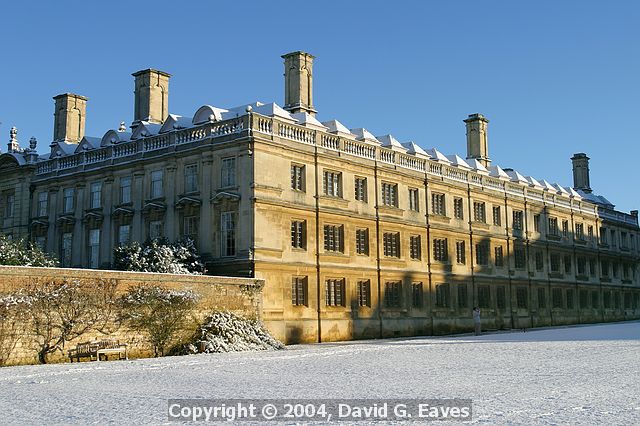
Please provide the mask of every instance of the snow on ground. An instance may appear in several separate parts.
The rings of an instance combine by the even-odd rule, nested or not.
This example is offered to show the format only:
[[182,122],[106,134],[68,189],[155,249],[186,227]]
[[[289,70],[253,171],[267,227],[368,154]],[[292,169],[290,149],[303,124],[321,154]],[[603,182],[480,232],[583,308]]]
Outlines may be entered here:
[[9,367],[0,369],[0,411],[2,424],[167,424],[167,398],[473,398],[473,424],[640,424],[640,321],[611,324],[535,330],[474,336],[398,339],[290,346],[285,351],[194,355],[129,361]]

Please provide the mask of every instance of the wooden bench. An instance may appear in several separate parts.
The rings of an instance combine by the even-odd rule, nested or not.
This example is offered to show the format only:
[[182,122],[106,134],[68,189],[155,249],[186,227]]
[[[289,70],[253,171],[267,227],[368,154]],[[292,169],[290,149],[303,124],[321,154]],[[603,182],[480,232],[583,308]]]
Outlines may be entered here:
[[94,360],[99,361],[103,358],[107,361],[110,354],[118,354],[119,359],[128,359],[127,348],[127,344],[122,344],[117,340],[106,339],[106,340],[78,343],[75,348],[68,351],[68,355],[72,363],[75,358],[78,363],[81,358],[89,358],[90,362]]

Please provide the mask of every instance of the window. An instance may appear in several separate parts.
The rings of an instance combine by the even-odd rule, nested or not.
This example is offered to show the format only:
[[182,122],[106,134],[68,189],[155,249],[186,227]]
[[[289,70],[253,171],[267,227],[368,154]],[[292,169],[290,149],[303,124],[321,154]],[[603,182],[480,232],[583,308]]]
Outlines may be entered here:
[[163,195],[163,171],[161,170],[151,171],[151,199],[161,198]]
[[504,265],[504,260],[503,247],[501,246],[495,246],[494,251],[495,263],[496,267],[503,267]]
[[72,255],[73,234],[69,232],[62,234],[61,245],[61,267],[71,267]]
[[89,229],[89,267],[96,270],[99,266],[100,229]]
[[540,249],[535,252],[535,258],[536,270],[538,271],[542,271],[544,267],[544,258],[543,253]]
[[625,232],[621,232],[620,237],[621,245],[620,243],[621,248],[628,249],[628,234]]
[[410,236],[410,258],[416,260],[420,260],[421,258],[421,237],[419,236],[414,235]]
[[45,236],[36,236],[35,239],[35,245],[43,251],[46,251],[46,241],[47,241]]
[[505,309],[506,307],[506,293],[505,286],[498,286],[496,289],[496,305],[498,309]]
[[330,279],[326,280],[325,293],[325,304],[328,306],[344,306],[345,304],[344,295],[345,297],[345,282],[344,277],[340,279]]
[[468,297],[467,284],[459,284],[457,287],[458,303],[458,307],[461,308],[467,308],[468,306]]
[[512,212],[513,220],[513,230],[515,230],[519,231],[523,230],[523,211],[515,210]]
[[325,251],[330,252],[337,252],[344,253],[344,235],[343,226],[333,225],[324,225],[324,247]]
[[576,223],[575,226],[575,237],[577,240],[584,241],[584,224],[580,223]]
[[488,265],[489,255],[489,244],[485,242],[475,244],[475,248],[476,260],[476,264],[481,265]]
[[485,204],[484,202],[474,202],[473,207],[474,205],[474,221],[479,222],[486,223],[486,219]]
[[436,306],[441,307],[450,307],[450,284],[436,284]]
[[231,187],[236,185],[236,157],[232,157],[228,158],[222,158],[221,179],[221,183],[222,187]]
[[308,306],[308,281],[306,276],[304,277],[292,277],[292,296],[291,301],[294,306]]
[[580,290],[579,295],[579,304],[580,308],[589,308],[589,291],[587,290]]
[[121,177],[120,180],[120,203],[124,204],[131,203],[131,193],[132,177]]
[[560,256],[557,254],[553,253],[551,254],[550,255],[550,268],[551,272],[560,272]]
[[465,242],[463,241],[456,241],[456,260],[457,264],[464,264],[466,263]]
[[478,286],[478,306],[481,308],[490,308],[491,306],[490,287],[485,285],[480,285],[482,286]]
[[439,261],[448,261],[447,239],[435,238],[433,241],[433,254],[434,260]]
[[573,309],[574,307],[574,296],[573,289],[567,289],[566,292],[566,308],[569,309]]
[[400,258],[400,235],[397,231],[396,233],[383,233],[383,240],[384,256],[389,257],[393,257]]
[[616,231],[612,229],[611,231],[610,229],[610,235],[611,239],[610,243],[612,247],[616,247]]
[[517,287],[516,292],[516,303],[518,308],[521,309],[527,309],[528,305],[528,295],[527,288],[525,287]]
[[63,191],[63,213],[72,213],[74,209],[74,188],[65,188]]
[[43,217],[47,216],[48,214],[48,193],[47,191],[43,191],[38,193],[38,207],[37,205],[38,216]]
[[600,244],[605,245],[607,244],[607,232],[606,228],[602,227],[600,229]]
[[397,201],[397,184],[386,183],[382,182],[382,205],[396,207],[398,206]]
[[577,274],[580,275],[584,276],[586,273],[586,258],[582,257],[578,257],[577,260]]
[[557,218],[553,217],[549,217],[551,218],[548,218],[548,234],[553,236],[557,236],[559,235],[558,226],[558,222]]
[[418,189],[410,188],[409,191],[409,210],[414,211],[418,212],[419,210],[419,194]]
[[131,227],[128,223],[123,225],[118,226],[118,243],[120,246],[129,244],[131,240]]
[[364,228],[362,229],[356,229],[356,253],[363,255],[369,255],[369,242],[368,229]]
[[90,185],[90,208],[93,209],[100,208],[101,206],[102,182],[95,182]]
[[524,269],[526,266],[526,254],[525,249],[523,246],[519,245],[515,245],[514,248],[514,258],[515,268],[518,269]]
[[603,304],[605,309],[610,309],[611,307],[611,292],[609,291],[605,291],[603,294]]
[[9,194],[6,196],[5,217],[9,218],[13,216],[14,212],[15,200],[15,195],[13,194]]
[[233,212],[223,212],[221,215],[221,230],[222,256],[233,256],[236,254],[235,233],[235,220]]
[[358,302],[359,306],[364,307],[371,307],[371,286],[369,280],[362,280],[357,282],[357,290]]
[[492,213],[493,211],[493,224],[496,226],[500,226],[501,224],[501,215],[500,210],[501,210],[499,206],[493,206]]
[[553,288],[552,291],[552,307],[555,308],[563,308],[562,290],[559,288]]
[[589,241],[593,241],[594,237],[593,232],[593,226],[589,225],[587,229],[588,231],[588,237]]
[[184,183],[185,187],[185,193],[198,192],[198,168],[197,164],[190,164],[185,166],[184,171],[185,179]]
[[159,220],[155,220],[157,221],[153,221],[149,222],[149,239],[154,240],[162,237],[164,233],[163,230],[163,222]]
[[423,305],[423,284],[420,282],[416,282],[412,283],[412,307],[415,308],[421,308]]
[[542,309],[546,308],[546,292],[544,288],[538,288],[538,308]]
[[432,198],[432,214],[436,215],[446,216],[445,201],[445,195],[440,193],[432,193],[431,200]]
[[198,236],[199,220],[199,216],[185,216],[183,220],[183,236],[191,239],[196,241]]
[[456,197],[455,199],[454,197],[454,217],[457,219],[464,219],[463,199],[461,198]]
[[301,165],[293,164],[291,166],[291,189],[298,191],[305,191],[305,166]]
[[342,197],[342,182],[341,184],[342,177],[341,173],[338,172],[324,171],[323,178],[323,191],[324,195],[336,197]]
[[397,308],[401,307],[401,281],[394,281],[390,282],[385,282],[385,293],[384,297],[385,303],[385,307],[390,308]]
[[590,258],[589,261],[589,275],[591,276],[595,276],[596,274],[596,262],[595,258]]
[[609,275],[609,262],[606,260],[602,260],[601,263],[601,267],[602,271],[601,272],[603,277],[608,277]]
[[354,184],[355,188],[355,199],[358,201],[367,202],[367,178],[357,177],[356,176]]
[[562,223],[562,235],[564,238],[568,238],[569,226],[567,225],[569,225],[567,220],[563,220]]
[[541,217],[540,214],[535,214],[534,217],[534,231],[536,232],[540,232]]
[[291,247],[299,249],[306,249],[306,221],[302,220],[296,220],[291,222]]
[[614,278],[618,278],[619,276],[619,266],[618,262],[612,262],[612,270],[613,274],[612,274]]

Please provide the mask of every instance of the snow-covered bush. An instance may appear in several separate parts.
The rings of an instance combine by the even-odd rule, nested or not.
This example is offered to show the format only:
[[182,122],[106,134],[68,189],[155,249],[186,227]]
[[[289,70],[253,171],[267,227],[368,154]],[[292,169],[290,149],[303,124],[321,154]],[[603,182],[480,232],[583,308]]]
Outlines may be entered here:
[[0,265],[22,266],[45,267],[55,267],[58,263],[54,257],[44,252],[36,244],[28,243],[21,239],[15,240],[7,238],[4,234],[0,234]]
[[17,295],[4,295],[0,297],[0,367],[5,364],[20,338],[23,333],[24,327],[25,310],[28,302],[25,297]]
[[247,319],[230,312],[215,312],[209,316],[199,328],[193,338],[191,343],[186,347],[186,353],[195,353],[202,352],[209,353],[264,350],[276,350],[285,348],[283,344],[271,336],[260,321]]
[[66,342],[77,338],[91,331],[110,332],[116,314],[115,281],[94,280],[83,282],[76,280],[64,280],[62,281],[48,281],[24,290],[19,294],[25,304],[24,314],[26,319],[25,324],[27,329],[34,337],[37,347],[39,362],[43,364],[47,362],[48,354],[58,351],[62,351]]
[[191,239],[186,238],[171,245],[166,239],[155,239],[147,242],[142,246],[136,242],[118,247],[114,248],[114,269],[128,271],[149,272],[183,274],[202,274],[204,271],[204,266],[200,260],[195,244]]
[[183,330],[196,304],[198,297],[194,292],[167,289],[157,286],[145,286],[141,285],[130,288],[119,300],[120,312],[120,320],[125,323],[132,329],[144,333],[154,349],[154,356],[164,355],[165,350],[181,330]]

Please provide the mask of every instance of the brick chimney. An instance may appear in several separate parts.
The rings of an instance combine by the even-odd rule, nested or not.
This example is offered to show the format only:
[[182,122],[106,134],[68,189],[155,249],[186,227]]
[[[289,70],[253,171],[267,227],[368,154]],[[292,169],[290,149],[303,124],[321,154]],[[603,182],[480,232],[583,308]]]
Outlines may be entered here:
[[315,115],[317,111],[313,107],[313,64],[314,56],[308,53],[297,51],[283,55],[285,70],[285,104],[284,109],[292,113],[305,112],[311,115]]
[[152,69],[147,69],[133,73],[135,80],[135,90],[134,121],[132,127],[135,127],[139,121],[146,121],[159,124],[163,123],[168,116],[168,96],[169,80],[171,75],[165,72]]
[[489,167],[491,161],[488,154],[488,142],[487,131],[489,120],[485,118],[482,114],[477,113],[469,115],[467,119],[463,120],[466,125],[467,147],[467,159],[476,159],[485,167]]
[[53,141],[64,141],[72,143],[78,143],[85,135],[86,108],[87,98],[76,94],[68,93],[64,93],[54,97],[55,102],[54,121],[54,132]]
[[591,193],[589,174],[589,157],[584,153],[575,153],[571,159],[572,161],[573,171],[574,189],[582,190],[587,193]]

